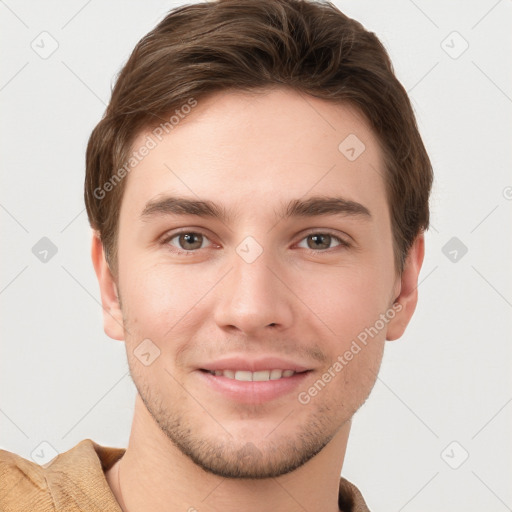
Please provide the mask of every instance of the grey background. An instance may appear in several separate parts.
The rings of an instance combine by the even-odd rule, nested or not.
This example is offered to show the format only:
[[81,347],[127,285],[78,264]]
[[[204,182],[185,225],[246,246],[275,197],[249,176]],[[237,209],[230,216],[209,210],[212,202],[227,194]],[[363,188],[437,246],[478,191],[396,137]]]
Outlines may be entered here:
[[[358,485],[372,510],[512,510],[512,449],[511,322],[512,317],[511,232],[512,186],[510,142],[512,131],[511,1],[335,1],[339,8],[378,34],[390,53],[398,76],[410,94],[423,138],[433,162],[436,180],[432,201],[432,228],[427,235],[427,255],[421,275],[419,307],[403,339],[387,344],[381,373],[370,399],[355,416],[343,471],[344,476]],[[0,192],[1,249],[0,286],[1,335],[0,356],[0,446],[28,458],[66,451],[86,437],[108,446],[127,446],[133,408],[134,388],[129,376],[123,344],[109,339],[103,332],[99,292],[90,260],[90,232],[83,203],[84,153],[88,136],[104,111],[115,76],[137,42],[169,9],[184,2],[58,1],[37,2],[0,0],[1,187]]]

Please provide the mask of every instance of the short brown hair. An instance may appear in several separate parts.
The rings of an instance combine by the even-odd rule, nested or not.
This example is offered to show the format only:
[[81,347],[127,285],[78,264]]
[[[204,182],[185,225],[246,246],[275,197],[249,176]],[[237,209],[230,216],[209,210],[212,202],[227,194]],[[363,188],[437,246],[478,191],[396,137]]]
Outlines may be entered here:
[[220,0],[182,6],[173,10],[137,44],[118,78],[105,114],[93,131],[88,142],[86,157],[85,202],[90,223],[99,233],[109,265],[116,273],[117,263],[117,235],[120,209],[127,170],[126,164],[134,138],[143,130],[162,123],[177,108],[216,92],[228,89],[251,91],[278,86],[284,86],[335,103],[349,103],[363,113],[378,137],[384,152],[386,169],[386,189],[391,215],[396,269],[401,272],[408,252],[417,235],[429,226],[428,201],[433,179],[431,164],[418,130],[413,110],[405,89],[395,76],[389,56],[376,35],[339,11],[332,3],[303,0]]

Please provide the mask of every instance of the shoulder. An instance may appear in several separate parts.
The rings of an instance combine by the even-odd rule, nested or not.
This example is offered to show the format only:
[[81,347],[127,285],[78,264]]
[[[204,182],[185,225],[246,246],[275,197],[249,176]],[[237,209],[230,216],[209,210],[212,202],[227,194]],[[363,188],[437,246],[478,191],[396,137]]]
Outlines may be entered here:
[[36,503],[39,511],[53,510],[53,502],[45,476],[45,472],[43,467],[16,454],[5,450],[0,450],[0,510],[13,511],[32,510],[36,510]]
[[338,502],[339,510],[343,512],[370,512],[368,507],[359,489],[354,484],[342,477],[340,478],[339,493],[339,500]]
[[119,510],[104,476],[104,471],[123,455],[125,449],[103,447],[87,438],[66,452],[62,453],[46,464],[42,466],[7,450],[0,450],[0,510],[7,512],[36,511],[41,512],[63,510],[69,511],[80,510],[85,506],[87,510]]

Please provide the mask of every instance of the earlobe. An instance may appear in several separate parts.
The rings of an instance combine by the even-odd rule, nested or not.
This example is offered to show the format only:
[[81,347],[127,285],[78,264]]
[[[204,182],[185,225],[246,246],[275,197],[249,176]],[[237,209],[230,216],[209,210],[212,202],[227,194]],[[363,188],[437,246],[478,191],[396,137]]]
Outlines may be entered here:
[[394,318],[389,322],[386,337],[390,341],[400,338],[404,332],[411,319],[416,307],[418,298],[418,279],[424,257],[424,234],[420,233],[415,240],[408,253],[404,266],[400,281],[401,289],[393,307],[397,312]]
[[100,288],[101,300],[103,311],[104,332],[111,338],[120,341],[124,340],[124,335],[123,318],[118,293],[117,285],[105,257],[103,245],[97,232],[93,231],[92,239],[91,254],[93,264]]

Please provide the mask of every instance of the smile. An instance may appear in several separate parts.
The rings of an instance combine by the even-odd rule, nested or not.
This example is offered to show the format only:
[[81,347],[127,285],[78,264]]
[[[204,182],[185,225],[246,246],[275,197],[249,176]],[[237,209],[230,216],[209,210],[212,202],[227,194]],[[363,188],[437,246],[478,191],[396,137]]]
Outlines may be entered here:
[[212,375],[221,376],[239,381],[254,382],[261,382],[273,380],[278,380],[284,378],[289,378],[299,372],[287,369],[286,370],[278,369],[254,371],[255,372],[244,370],[234,370],[226,369],[224,370],[204,370]]
[[243,404],[261,404],[287,396],[291,399],[296,396],[297,390],[304,387],[304,382],[310,374],[312,370],[297,371],[290,369],[278,369],[264,370],[260,369],[255,371],[228,369],[221,370],[217,369],[204,369],[195,372],[206,386],[216,394],[235,402]]

